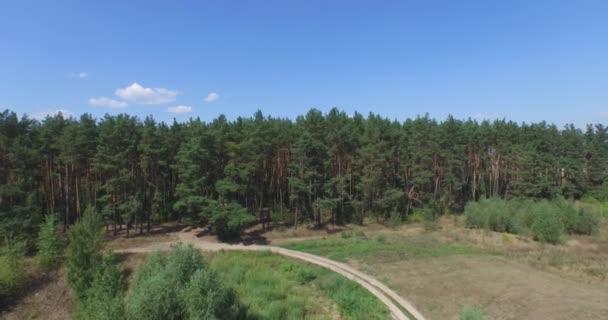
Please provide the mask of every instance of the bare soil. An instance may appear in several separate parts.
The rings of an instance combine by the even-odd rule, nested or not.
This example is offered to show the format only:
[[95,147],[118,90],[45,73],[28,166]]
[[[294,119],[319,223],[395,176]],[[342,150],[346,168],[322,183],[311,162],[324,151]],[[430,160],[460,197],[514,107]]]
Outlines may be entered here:
[[539,270],[524,263],[512,261],[505,257],[485,256],[452,256],[423,259],[407,260],[389,264],[368,264],[360,266],[386,283],[403,296],[407,296],[428,319],[458,319],[458,315],[465,305],[481,305],[493,319],[533,320],[540,319],[568,320],[573,319],[608,319],[608,290],[603,286],[578,282],[552,273]]
[[71,311],[71,302],[69,289],[65,283],[63,270],[54,270],[46,273],[35,278],[30,281],[28,287],[24,289],[24,293],[9,310],[0,315],[0,319],[9,320],[28,320],[33,319],[56,320],[69,320]]

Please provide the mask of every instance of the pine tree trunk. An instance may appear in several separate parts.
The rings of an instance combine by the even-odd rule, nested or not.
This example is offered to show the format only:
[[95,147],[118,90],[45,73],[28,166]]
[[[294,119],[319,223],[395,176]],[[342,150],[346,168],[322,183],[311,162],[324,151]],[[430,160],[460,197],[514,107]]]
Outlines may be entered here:
[[67,231],[67,226],[70,222],[70,195],[71,197],[70,188],[70,175],[69,166],[66,162],[65,167],[65,176],[66,174],[65,183],[66,196],[65,213],[63,231]]
[[79,174],[77,174],[75,178],[76,205],[76,212],[79,219],[81,215],[80,198],[80,181]]

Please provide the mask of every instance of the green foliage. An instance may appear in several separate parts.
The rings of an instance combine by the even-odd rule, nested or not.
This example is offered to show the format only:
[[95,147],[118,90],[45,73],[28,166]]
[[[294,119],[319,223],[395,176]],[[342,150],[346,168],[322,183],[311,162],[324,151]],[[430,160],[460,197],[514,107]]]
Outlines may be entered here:
[[126,313],[129,319],[135,320],[140,319],[160,320],[164,319],[169,320],[182,319],[184,315],[184,310],[178,295],[179,289],[185,284],[173,282],[177,275],[171,274],[170,270],[163,268],[158,272],[150,274],[148,277],[139,279],[131,289],[127,297],[126,308]]
[[221,239],[229,239],[238,237],[243,229],[252,223],[255,219],[252,215],[247,213],[247,210],[237,203],[232,202],[223,204],[225,203],[212,202],[205,210],[205,215],[208,216],[209,226],[212,231],[216,233]]
[[559,242],[562,234],[591,234],[596,231],[599,223],[597,214],[562,198],[558,198],[552,201],[535,201],[519,199],[506,200],[497,198],[491,198],[468,203],[465,208],[465,222],[467,227],[474,228],[485,228],[493,231],[517,234],[529,234],[539,241],[553,243]]
[[434,201],[433,204],[426,206],[422,209],[423,222],[423,226],[425,230],[429,231],[438,230],[439,226],[438,220],[441,213],[441,209],[436,204]]
[[489,320],[489,318],[483,310],[477,307],[469,306],[465,306],[462,311],[459,318],[461,320]]
[[352,231],[344,231],[340,232],[340,234],[341,238],[346,239],[351,238],[353,235]]
[[64,243],[63,239],[59,231],[56,217],[52,215],[48,215],[45,219],[44,223],[40,225],[40,228],[37,245],[38,249],[38,256],[40,264],[45,268],[49,268],[57,265],[61,262],[62,258]]
[[185,318],[192,320],[234,319],[239,319],[244,317],[244,310],[240,306],[235,292],[229,289],[225,289],[220,283],[215,273],[205,268],[196,270],[187,284],[181,293],[182,302],[185,307]]
[[422,223],[425,219],[425,210],[422,209],[424,208],[415,208],[412,212],[408,217],[408,222],[413,223]]
[[[11,232],[27,240],[29,250],[44,215],[58,214],[65,230],[79,218],[81,206],[94,205],[108,224],[127,227],[127,234],[133,228],[173,219],[195,224],[210,222],[222,237],[233,237],[257,215],[263,225],[315,223],[361,223],[370,217],[395,227],[404,220],[425,222],[427,229],[438,227],[420,211],[431,206],[435,219],[449,210],[455,212],[480,199],[518,197],[537,200],[564,197],[580,200],[598,215],[608,216],[608,160],[608,127],[598,124],[582,130],[571,125],[562,129],[547,123],[520,124],[505,120],[489,121],[461,120],[450,117],[438,122],[427,115],[396,122],[373,113],[364,116],[333,109],[326,113],[313,109],[294,120],[266,116],[260,111],[251,116],[228,120],[224,115],[207,122],[195,118],[185,122],[160,123],[149,117],[142,119],[125,114],[108,115],[98,120],[87,114],[77,119],[58,114],[36,121],[7,110],[0,113],[0,240]],[[467,214],[469,225],[505,232],[530,233],[531,218],[513,207],[513,215],[497,209],[486,217]],[[568,232],[589,234],[593,216],[568,213],[561,220]]]
[[92,283],[97,266],[101,263],[102,257],[99,252],[101,248],[104,236],[103,225],[103,221],[99,215],[91,208],[87,208],[79,221],[71,227],[69,234],[69,243],[66,250],[66,275],[68,283],[74,292],[77,298],[83,298],[90,287]]
[[468,227],[475,228],[486,228],[498,232],[518,233],[519,231],[515,213],[517,209],[514,205],[516,203],[507,200],[496,198],[492,198],[488,199],[482,199],[477,202],[469,202],[465,208],[465,222]]
[[558,243],[562,234],[563,227],[559,216],[555,212],[551,212],[551,207],[546,204],[535,208],[533,212],[533,222],[531,228],[534,239],[542,242],[546,242],[554,244]]
[[125,313],[123,299],[124,278],[122,269],[118,267],[115,256],[110,253],[105,253],[102,258],[100,265],[96,267],[91,286],[87,291],[85,297],[77,301],[77,305],[74,318],[78,320],[94,319],[97,320],[121,320],[125,319]]
[[2,254],[0,257],[0,306],[13,297],[23,285],[25,280],[24,267],[24,259],[26,244],[25,240],[19,240],[13,237],[7,237],[5,240],[5,245],[2,249]]
[[592,211],[587,209],[582,208],[579,213],[578,220],[573,231],[573,233],[589,235],[596,233],[599,229],[600,220],[599,216]]
[[283,244],[282,247],[294,250],[302,251],[326,257],[339,261],[346,262],[350,259],[379,262],[377,261],[391,262],[406,259],[412,259],[426,257],[436,257],[460,255],[495,255],[495,252],[472,247],[453,244],[444,244],[430,232],[420,239],[407,238],[401,239],[387,238],[380,236],[376,239],[341,238],[335,237],[319,240],[311,240],[299,242],[294,242]]
[[363,320],[386,319],[390,316],[388,311],[382,303],[359,285],[327,269],[305,264],[268,252],[256,252],[246,253],[222,252],[214,256],[211,266],[219,275],[223,283],[235,288],[244,304],[248,305],[249,317],[257,319],[331,319],[325,310],[331,310],[334,303],[342,319],[359,319]]
[[223,287],[217,279],[215,274],[208,270],[200,253],[190,246],[178,245],[166,257],[156,252],[144,263],[136,274],[134,283],[127,297],[126,304],[126,314],[128,319],[163,319],[167,320],[176,319],[237,319],[243,315],[243,310],[233,292]]
[[378,242],[382,243],[386,242],[386,237],[383,235],[380,235],[376,236],[375,240]]

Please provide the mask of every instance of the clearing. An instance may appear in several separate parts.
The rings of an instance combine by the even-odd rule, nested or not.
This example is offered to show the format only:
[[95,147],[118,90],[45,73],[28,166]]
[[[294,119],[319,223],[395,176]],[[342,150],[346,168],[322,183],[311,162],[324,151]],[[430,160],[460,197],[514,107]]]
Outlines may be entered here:
[[527,239],[505,234],[461,228],[458,220],[444,219],[438,230],[426,231],[420,226],[413,225],[403,226],[394,230],[377,228],[359,228],[323,238],[299,242],[284,242],[283,247],[323,256],[343,262],[371,274],[388,285],[403,297],[407,297],[429,319],[456,319],[465,305],[475,305],[483,307],[492,319],[608,319],[608,280],[608,240],[603,229],[602,236],[583,236],[571,237],[563,246],[543,245]]

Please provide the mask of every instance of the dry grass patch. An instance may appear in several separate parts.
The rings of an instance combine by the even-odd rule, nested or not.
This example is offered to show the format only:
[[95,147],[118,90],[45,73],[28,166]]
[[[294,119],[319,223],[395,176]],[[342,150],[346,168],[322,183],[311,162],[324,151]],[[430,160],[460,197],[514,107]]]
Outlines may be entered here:
[[69,320],[72,307],[71,304],[70,291],[66,284],[63,268],[60,270],[54,270],[36,275],[32,275],[23,293],[18,299],[15,304],[9,307],[9,309],[0,314],[0,319],[9,320],[26,320],[41,319],[48,320]]

